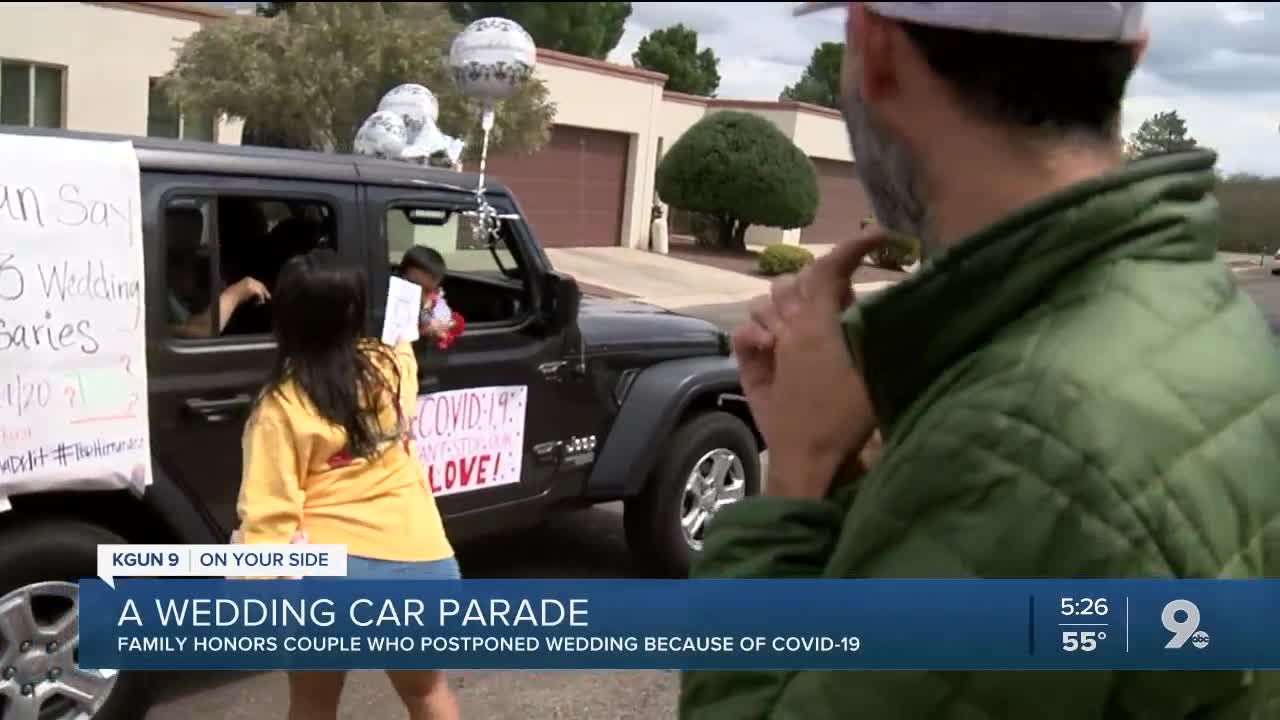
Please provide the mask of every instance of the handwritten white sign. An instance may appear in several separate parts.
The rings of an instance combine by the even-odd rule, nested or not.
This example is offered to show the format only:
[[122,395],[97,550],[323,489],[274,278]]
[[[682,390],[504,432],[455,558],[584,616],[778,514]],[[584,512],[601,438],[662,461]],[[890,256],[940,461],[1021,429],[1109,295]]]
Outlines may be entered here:
[[132,144],[0,134],[0,497],[47,490],[88,490],[130,488],[140,494],[151,481],[144,306],[145,293],[138,162]]
[[519,482],[521,477],[527,400],[527,386],[493,386],[427,394],[419,397],[416,417],[412,427],[419,460],[423,465],[428,484],[435,496],[475,491]]
[[386,303],[382,339],[384,343],[394,346],[402,341],[415,342],[419,337],[419,321],[422,299],[422,287],[393,275],[390,279]]

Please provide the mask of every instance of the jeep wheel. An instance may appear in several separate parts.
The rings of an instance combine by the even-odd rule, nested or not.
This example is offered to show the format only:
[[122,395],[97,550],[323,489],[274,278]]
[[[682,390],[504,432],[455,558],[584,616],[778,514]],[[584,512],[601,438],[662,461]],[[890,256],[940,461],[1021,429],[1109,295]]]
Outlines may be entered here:
[[96,576],[96,544],[124,543],[123,539],[99,527],[75,521],[48,521],[35,524],[18,524],[0,535],[0,720],[120,720],[141,717],[141,679],[134,674],[119,674],[111,670],[81,670],[78,665],[78,578]]
[[701,553],[707,525],[722,508],[759,492],[761,472],[758,447],[751,429],[737,417],[725,412],[711,412],[690,418],[676,430],[665,453],[641,495],[625,503],[624,521],[629,547],[656,571],[668,576],[687,577],[695,559]]

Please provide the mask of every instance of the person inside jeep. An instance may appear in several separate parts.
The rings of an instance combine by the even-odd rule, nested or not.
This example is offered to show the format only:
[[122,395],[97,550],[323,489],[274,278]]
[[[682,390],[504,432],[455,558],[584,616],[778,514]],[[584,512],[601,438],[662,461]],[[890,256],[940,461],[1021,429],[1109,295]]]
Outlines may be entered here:
[[[215,307],[210,299],[208,257],[201,257],[203,218],[199,208],[169,208],[167,215],[169,245],[166,267],[170,292],[168,299],[168,313],[170,325],[175,336],[188,339],[207,338],[213,336],[212,314]],[[246,275],[221,290],[218,295],[218,335],[223,332],[238,308],[251,301],[261,303],[270,299],[270,294],[266,287],[254,277]]]
[[465,324],[462,316],[451,309],[446,300],[441,285],[447,273],[447,265],[442,255],[435,249],[415,244],[406,251],[397,268],[398,274],[406,280],[420,286],[423,292],[420,316],[420,331],[423,336],[434,340],[440,349],[447,349],[461,332]]

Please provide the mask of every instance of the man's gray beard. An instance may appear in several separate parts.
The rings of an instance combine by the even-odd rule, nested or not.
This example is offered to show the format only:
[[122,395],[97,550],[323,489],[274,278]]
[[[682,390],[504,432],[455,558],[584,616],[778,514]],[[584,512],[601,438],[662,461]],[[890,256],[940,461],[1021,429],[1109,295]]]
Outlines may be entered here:
[[927,249],[926,222],[927,213],[920,168],[905,144],[895,138],[855,94],[844,102],[844,115],[856,166],[860,180],[872,204],[876,218],[880,225],[890,231],[902,233],[920,240],[922,256]]

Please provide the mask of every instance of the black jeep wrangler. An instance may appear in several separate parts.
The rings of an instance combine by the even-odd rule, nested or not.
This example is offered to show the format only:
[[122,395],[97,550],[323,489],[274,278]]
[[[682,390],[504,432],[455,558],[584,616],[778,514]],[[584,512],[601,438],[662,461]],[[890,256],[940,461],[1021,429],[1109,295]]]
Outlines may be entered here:
[[[534,526],[555,509],[622,500],[628,544],[661,575],[684,576],[699,549],[707,521],[720,507],[759,491],[761,442],[742,397],[727,335],[706,322],[633,302],[583,298],[573,278],[554,271],[510,191],[491,180],[486,199],[501,217],[496,233],[478,238],[474,175],[349,156],[134,138],[141,169],[153,483],[140,498],[130,493],[39,493],[11,497],[12,509],[0,513],[0,686],[1,720],[19,717],[71,718],[104,701],[97,718],[138,717],[138,679],[106,677],[69,668],[58,678],[42,671],[52,660],[35,654],[75,652],[74,580],[94,575],[98,543],[213,543],[226,541],[236,522],[242,424],[273,357],[270,303],[223,303],[224,290],[249,276],[270,287],[280,266],[291,256],[323,245],[367,267],[371,296],[367,332],[379,336],[388,277],[406,249],[420,243],[439,249],[450,266],[444,285],[448,303],[465,318],[465,332],[444,352],[426,340],[418,342],[422,394],[500,386],[524,386],[526,399],[520,473],[505,483],[485,483],[483,474],[454,469],[431,479],[452,541]],[[111,136],[6,128],[0,132],[120,140]],[[17,704],[42,703],[43,712],[23,713]]]

